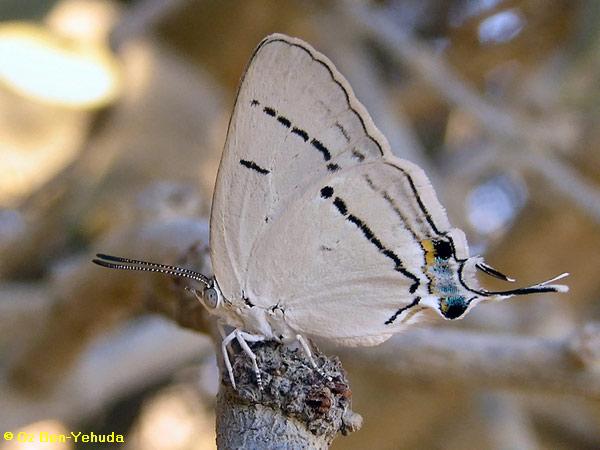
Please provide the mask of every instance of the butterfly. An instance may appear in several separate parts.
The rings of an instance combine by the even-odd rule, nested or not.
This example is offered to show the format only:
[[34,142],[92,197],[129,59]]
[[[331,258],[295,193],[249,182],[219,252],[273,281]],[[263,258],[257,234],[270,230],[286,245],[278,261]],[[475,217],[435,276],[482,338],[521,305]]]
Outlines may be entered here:
[[209,312],[235,330],[223,338],[222,351],[232,386],[236,386],[226,346],[235,339],[252,359],[259,386],[261,373],[248,342],[271,340],[282,342],[299,341],[313,367],[318,370],[304,336],[323,338],[346,346],[370,346],[379,344],[429,315],[451,320],[461,318],[482,301],[543,292],[567,292],[567,286],[550,284],[568,274],[531,286],[502,291],[492,291],[481,288],[475,276],[478,271],[505,281],[515,281],[475,256],[470,256],[464,232],[452,227],[424,171],[413,163],[393,156],[387,139],[381,134],[343,76],[326,56],[301,40],[276,33],[264,39],[254,51],[239,88],[216,181],[210,223],[210,247],[214,279],[188,269],[100,254],[94,262],[109,268],[155,271],[199,281],[202,287],[193,291]]

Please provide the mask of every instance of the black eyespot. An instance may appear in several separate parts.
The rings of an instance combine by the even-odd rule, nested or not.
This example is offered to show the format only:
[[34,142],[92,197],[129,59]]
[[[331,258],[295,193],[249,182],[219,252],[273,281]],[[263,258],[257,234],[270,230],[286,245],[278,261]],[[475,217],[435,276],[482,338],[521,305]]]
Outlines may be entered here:
[[322,197],[325,198],[329,198],[333,195],[334,191],[332,187],[330,186],[326,186],[322,188],[320,192]]
[[463,315],[467,308],[469,304],[463,296],[451,296],[451,297],[440,298],[440,310],[444,317],[448,319],[455,319]]
[[443,240],[435,240],[433,241],[435,256],[444,259],[448,259],[453,256],[452,248],[451,244],[447,241]]

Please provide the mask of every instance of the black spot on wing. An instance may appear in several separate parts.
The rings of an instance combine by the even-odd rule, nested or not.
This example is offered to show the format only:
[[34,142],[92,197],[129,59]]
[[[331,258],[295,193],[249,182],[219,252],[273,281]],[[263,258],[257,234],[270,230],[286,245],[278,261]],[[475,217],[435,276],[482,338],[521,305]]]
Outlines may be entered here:
[[251,106],[254,106],[252,107],[260,105],[259,101],[255,99],[254,98],[251,102]]
[[338,164],[330,163],[328,164],[327,165],[327,169],[331,172],[335,172],[340,169],[340,166]]
[[433,240],[434,250],[435,256],[440,258],[446,260],[453,256],[453,252],[452,247],[448,241],[442,240]]
[[241,165],[245,167],[255,171],[261,174],[265,175],[270,173],[270,171],[259,166],[255,163],[256,162],[241,159],[240,161],[239,161]]
[[330,186],[326,186],[321,189],[320,193],[323,198],[329,198],[333,195],[334,191],[332,187]]

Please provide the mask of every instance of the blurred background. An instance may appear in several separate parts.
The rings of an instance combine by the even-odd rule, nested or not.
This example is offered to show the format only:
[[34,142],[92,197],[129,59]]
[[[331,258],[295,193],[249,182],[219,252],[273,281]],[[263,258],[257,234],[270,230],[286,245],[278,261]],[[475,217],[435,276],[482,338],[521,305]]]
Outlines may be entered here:
[[[396,155],[418,163],[428,173],[454,225],[465,230],[473,254],[485,254],[488,262],[527,285],[570,271],[568,294],[527,297],[479,307],[464,320],[412,331],[371,349],[324,349],[340,355],[352,381],[353,409],[364,416],[363,430],[335,440],[335,449],[600,449],[600,151],[600,1],[548,0],[243,1],[217,0],[2,0],[0,8],[0,431],[122,433],[126,444],[101,444],[98,448],[157,449],[215,449],[213,402],[219,384],[214,352],[202,314],[175,282],[145,275],[104,271],[89,262],[98,251],[176,264],[188,264],[207,273],[207,221],[212,190],[237,84],[254,47],[268,33],[281,32],[303,38],[332,59],[389,140]],[[27,444],[0,440],[0,449],[84,448],[75,444]]]

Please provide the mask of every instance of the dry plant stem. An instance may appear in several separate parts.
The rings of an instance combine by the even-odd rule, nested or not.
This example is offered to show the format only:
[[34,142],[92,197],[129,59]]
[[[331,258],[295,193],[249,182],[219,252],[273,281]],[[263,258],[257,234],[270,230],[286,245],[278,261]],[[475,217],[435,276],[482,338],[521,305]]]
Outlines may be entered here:
[[[482,128],[488,131],[501,141],[507,143],[502,147],[511,151],[511,158],[519,158],[520,165],[539,173],[547,179],[552,187],[575,204],[596,221],[600,223],[600,189],[587,181],[548,151],[540,151],[562,146],[560,137],[553,136],[552,130],[541,121],[534,122],[518,111],[504,108],[487,101],[463,80],[446,64],[429,49],[418,41],[391,24],[387,18],[380,15],[367,12],[362,8],[352,6],[346,9],[357,24],[393,53],[417,75],[426,80],[443,96],[452,104],[466,111],[481,124]],[[522,157],[523,153],[530,155],[529,160]]]
[[[578,335],[562,340],[523,336],[486,334],[461,330],[439,330],[422,329],[398,335],[389,342],[379,347],[353,350],[354,359],[358,351],[365,362],[371,361],[374,366],[406,379],[429,383],[465,384],[471,387],[509,388],[560,394],[570,394],[600,400],[600,372],[596,370],[594,362],[579,355],[579,351],[586,351],[587,346],[580,343],[582,337]],[[586,327],[584,339],[588,342],[597,342],[599,329]]]
[[[10,365],[10,380],[25,391],[39,395],[50,390],[61,380],[94,337],[149,306],[175,320],[185,316],[185,325],[202,331],[202,321],[196,317],[199,308],[191,308],[188,297],[184,298],[183,289],[175,287],[169,278],[115,270],[110,272],[91,263],[92,252],[62,270],[60,276],[54,278],[48,288],[49,292],[47,301],[51,306],[45,322],[39,323],[30,346],[20,350]],[[208,240],[206,222],[189,219],[179,219],[130,229],[122,232],[105,243],[104,251],[155,261],[176,262],[175,258],[185,254],[195,243]],[[159,309],[156,299],[160,299],[163,303]],[[195,266],[201,271],[207,268]],[[184,310],[189,314],[183,315]]]
[[491,450],[507,450],[511,449],[528,450],[535,450],[539,448],[536,436],[529,415],[516,398],[506,393],[490,392],[480,394],[479,399],[481,414],[486,420],[486,426],[489,436]]
[[124,16],[112,31],[111,38],[112,45],[117,49],[126,41],[133,39],[142,34],[149,32],[156,23],[160,23],[164,18],[174,13],[185,4],[189,0],[172,0],[168,1],[160,0],[145,0],[137,2],[125,12]]
[[0,422],[0,430],[11,430],[39,420],[51,418],[69,423],[80,423],[88,421],[118,400],[132,392],[137,392],[163,381],[172,374],[174,367],[180,367],[212,353],[212,346],[208,338],[180,330],[155,318],[147,318],[127,327],[112,335],[100,344],[93,347],[81,355],[72,369],[62,377],[52,390],[43,397],[20,394],[7,384],[4,372],[0,373]]
[[374,37],[387,49],[401,61],[409,67],[414,74],[426,80],[450,102],[463,108],[475,118],[485,125],[487,129],[500,136],[518,139],[531,132],[531,124],[526,120],[522,120],[515,111],[504,110],[484,100],[475,90],[470,88],[441,58],[435,56],[433,51],[393,24],[381,14],[369,12],[364,8],[353,5],[346,9],[352,18],[365,32]]
[[313,370],[302,351],[272,341],[254,344],[253,349],[257,356],[264,387],[262,392],[258,387],[250,359],[242,352],[235,353],[233,366],[238,390],[231,388],[226,371],[222,371],[222,380],[217,400],[217,445],[220,450],[247,448],[274,449],[327,449],[338,432],[345,434],[360,427],[362,419],[350,410],[351,393],[339,359],[326,357],[315,348],[314,357],[324,376]]

